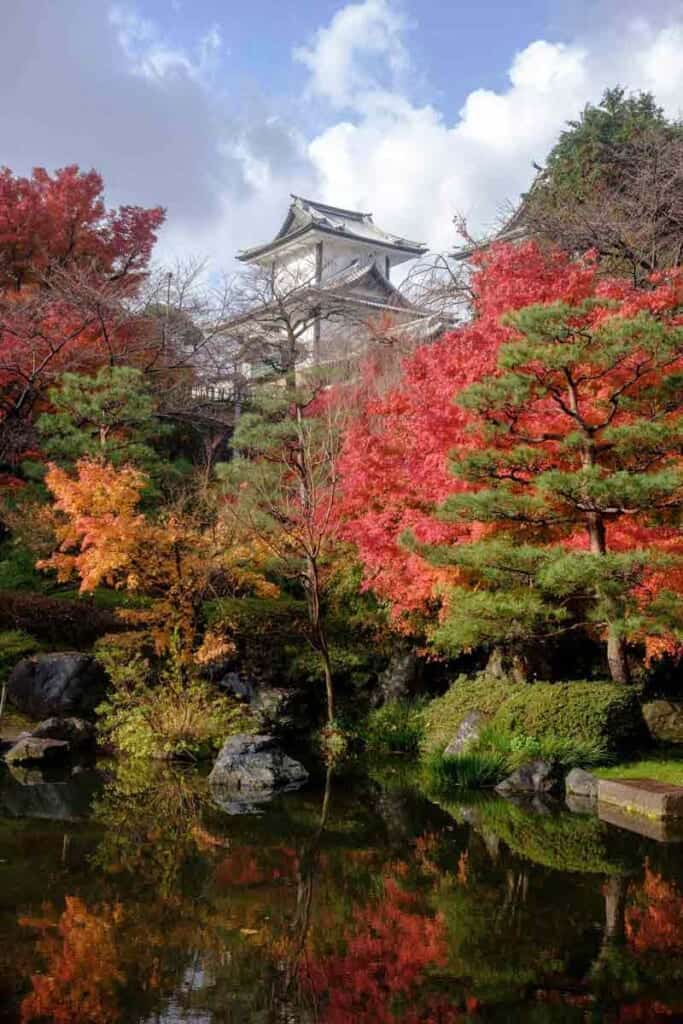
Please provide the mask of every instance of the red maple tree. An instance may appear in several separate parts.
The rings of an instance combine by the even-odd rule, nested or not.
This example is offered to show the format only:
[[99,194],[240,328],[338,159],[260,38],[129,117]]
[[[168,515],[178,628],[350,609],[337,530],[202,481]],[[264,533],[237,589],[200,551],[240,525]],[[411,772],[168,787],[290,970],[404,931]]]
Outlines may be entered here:
[[125,359],[137,333],[124,304],[138,287],[147,270],[156,236],[165,216],[161,208],[145,209],[137,206],[105,207],[103,178],[95,171],[82,172],[74,165],[51,174],[38,167],[30,177],[20,177],[7,168],[0,170],[0,460],[12,463],[22,457],[29,435],[23,426],[31,418],[48,388],[63,371],[87,372]]
[[[385,394],[370,393],[347,437],[341,460],[346,537],[356,543],[366,570],[366,584],[391,602],[397,620],[441,600],[448,585],[463,581],[461,572],[445,558],[436,566],[421,555],[420,545],[456,546],[482,540],[508,525],[494,515],[467,514],[445,521],[434,514],[445,499],[458,494],[475,495],[488,485],[482,465],[494,481],[500,480],[507,455],[529,436],[535,446],[532,476],[550,470],[575,470],[567,458],[576,418],[553,390],[552,370],[531,356],[517,371],[521,380],[543,384],[526,408],[497,406],[488,419],[470,402],[454,403],[474,385],[486,385],[491,402],[506,371],[497,357],[523,336],[510,314],[532,307],[569,318],[574,338],[596,338],[612,324],[657,325],[669,336],[668,354],[661,365],[637,345],[608,365],[605,349],[599,354],[606,366],[579,366],[582,429],[599,431],[606,422],[611,432],[627,429],[636,415],[644,422],[649,387],[668,376],[671,382],[671,408],[662,409],[662,396],[651,400],[659,418],[666,414],[674,438],[681,418],[674,385],[683,359],[675,343],[680,334],[683,281],[679,272],[651,279],[649,289],[638,289],[625,280],[605,278],[591,253],[579,261],[530,243],[519,246],[497,246],[480,255],[473,283],[476,313],[470,323],[406,359],[402,381]],[[683,555],[680,532],[664,517],[660,522],[635,508],[605,515],[608,551],[623,552],[645,547],[677,556]],[[558,514],[553,515],[560,527],[546,530],[543,541],[576,550],[588,549],[588,535],[580,514]],[[637,583],[637,596],[644,610],[664,587],[683,593],[683,573],[667,567],[665,574],[648,570]],[[454,477],[449,466],[453,452],[462,466],[466,453],[477,453],[481,481],[469,471]],[[651,657],[671,648],[666,636],[642,634]],[[529,476],[511,477],[511,488],[529,486]],[[401,542],[407,531],[418,541],[410,549]],[[598,441],[606,453],[612,441],[606,436]]]
[[520,246],[497,246],[478,256],[473,282],[475,317],[467,326],[445,335],[433,345],[421,347],[404,362],[401,383],[383,395],[372,392],[373,366],[368,365],[364,387],[367,397],[348,431],[340,463],[344,483],[342,505],[346,520],[345,535],[358,546],[366,572],[366,584],[391,602],[396,616],[424,608],[446,574],[400,544],[401,535],[409,529],[422,543],[451,542],[471,537],[471,530],[436,521],[433,509],[458,487],[447,465],[452,448],[473,445],[468,414],[453,402],[454,395],[494,369],[499,346],[511,337],[511,330],[500,323],[504,313],[536,303],[555,301],[577,302],[591,295],[597,284],[597,268],[593,262],[576,264],[560,253],[545,253],[531,242]]

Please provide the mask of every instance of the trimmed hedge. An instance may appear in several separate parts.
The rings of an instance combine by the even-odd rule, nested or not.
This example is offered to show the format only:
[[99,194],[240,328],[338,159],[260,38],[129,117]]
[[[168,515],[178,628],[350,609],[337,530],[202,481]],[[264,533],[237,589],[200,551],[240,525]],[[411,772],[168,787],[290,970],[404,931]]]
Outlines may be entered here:
[[421,748],[423,755],[442,751],[455,734],[461,721],[470,711],[478,710],[491,717],[491,724],[501,732],[532,737],[538,739],[564,737],[601,745],[607,752],[618,753],[642,744],[648,738],[636,689],[606,682],[518,683],[481,676],[475,680],[459,677],[444,696],[431,702],[424,713],[425,733]]
[[615,753],[637,746],[647,737],[637,690],[632,688],[605,682],[569,682],[565,683],[536,683],[523,686],[510,696],[499,708],[493,720],[495,726],[508,732],[532,736],[539,739],[561,736],[603,744],[606,750]]
[[0,590],[0,630],[21,631],[48,645],[59,645],[63,649],[88,649],[101,635],[122,630],[124,626],[112,611],[98,608],[88,599],[72,600],[29,593],[14,593]]
[[474,680],[465,676],[460,676],[443,696],[430,702],[423,715],[424,727],[424,736],[421,746],[422,754],[441,753],[453,737],[464,717],[473,710],[478,710],[487,715],[494,716],[507,699],[526,684],[518,684],[510,681],[479,676]]

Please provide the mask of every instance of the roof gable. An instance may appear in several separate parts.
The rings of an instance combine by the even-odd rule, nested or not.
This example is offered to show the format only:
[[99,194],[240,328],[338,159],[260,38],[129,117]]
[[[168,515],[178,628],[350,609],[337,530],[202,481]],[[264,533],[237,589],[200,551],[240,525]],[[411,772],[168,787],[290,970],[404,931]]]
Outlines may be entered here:
[[281,228],[270,243],[242,250],[237,257],[244,262],[263,256],[300,237],[307,232],[319,232],[339,238],[375,246],[402,255],[404,259],[425,254],[427,250],[426,245],[384,231],[375,225],[372,214],[349,210],[292,195],[292,202]]

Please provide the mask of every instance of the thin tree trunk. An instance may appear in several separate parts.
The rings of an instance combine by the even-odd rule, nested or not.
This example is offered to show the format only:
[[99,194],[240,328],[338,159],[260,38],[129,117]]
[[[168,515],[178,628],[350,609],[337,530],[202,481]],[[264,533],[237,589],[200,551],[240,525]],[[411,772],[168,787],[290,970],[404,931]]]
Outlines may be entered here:
[[321,628],[319,631],[318,648],[323,664],[326,692],[327,712],[328,724],[332,724],[334,720],[334,704],[333,681],[331,661],[324,632]]
[[[607,600],[607,658],[610,674],[613,681],[625,685],[630,682],[630,673],[627,656],[626,643],[622,633],[617,624],[618,611],[613,600]],[[587,514],[587,528],[589,537],[591,553],[602,558],[607,552],[604,520],[597,512]]]
[[630,683],[630,674],[626,652],[626,645],[623,636],[615,629],[614,625],[608,624],[607,652],[607,658],[611,676],[613,681],[622,684],[626,684]]
[[334,720],[334,697],[332,667],[328,644],[320,607],[320,592],[318,570],[315,558],[309,556],[307,560],[307,591],[309,618],[312,634],[313,643],[320,656],[322,662],[325,682],[328,725],[332,724]]
[[[613,681],[624,684],[628,683],[630,679],[625,640],[617,625],[619,615],[614,601],[610,599],[607,603],[607,659],[610,672]],[[598,557],[604,557],[607,552],[606,533],[604,517],[599,511],[591,511],[586,514],[586,523],[591,553]],[[596,464],[596,453],[592,436],[586,432],[585,425],[582,424],[584,431],[582,458],[583,466],[588,469]],[[578,419],[580,411],[576,386],[568,374],[568,400],[569,406]]]

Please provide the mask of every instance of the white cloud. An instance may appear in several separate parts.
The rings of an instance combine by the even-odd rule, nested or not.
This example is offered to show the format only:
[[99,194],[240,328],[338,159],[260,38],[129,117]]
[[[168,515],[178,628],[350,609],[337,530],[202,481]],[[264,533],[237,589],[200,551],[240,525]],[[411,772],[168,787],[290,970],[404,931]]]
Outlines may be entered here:
[[[309,145],[309,155],[319,175],[321,197],[335,204],[374,210],[378,222],[393,232],[427,240],[433,248],[449,248],[456,240],[452,219],[455,213],[464,213],[475,231],[486,231],[494,225],[505,205],[527,188],[533,176],[533,162],[543,162],[565,121],[576,116],[587,102],[597,102],[606,88],[620,83],[631,89],[652,90],[670,115],[677,116],[683,106],[683,12],[663,25],[654,25],[641,18],[621,25],[619,31],[593,35],[590,41],[553,42],[537,39],[512,57],[505,90],[476,89],[467,96],[460,110],[449,117],[432,105],[416,106],[407,94],[378,89],[374,80],[363,92],[351,56],[337,64],[328,92],[345,99],[350,116],[322,131]],[[353,5],[336,14],[328,30],[319,31],[318,39],[326,40],[346,12],[374,6],[372,0],[363,5]],[[322,72],[317,62],[311,64],[314,84]],[[317,51],[322,61],[323,46]]]
[[161,255],[209,254],[218,268],[232,269],[235,250],[269,239],[278,229],[291,192],[316,195],[332,203],[372,210],[383,227],[443,249],[454,244],[453,213],[464,212],[476,230],[489,228],[506,199],[513,200],[531,182],[533,161],[542,162],[564,122],[617,81],[631,88],[651,89],[672,116],[683,110],[683,14],[679,0],[655,0],[646,17],[622,14],[609,23],[591,13],[590,34],[584,39],[566,29],[559,39],[534,40],[511,59],[505,88],[472,90],[457,110],[415,101],[415,80],[422,94],[421,69],[410,67],[408,23],[397,0],[358,0],[341,7],[293,57],[308,70],[309,115],[327,126],[314,137],[303,137],[299,100],[281,96],[271,103],[221,88],[221,71],[229,50],[218,26],[208,26],[180,47],[161,25],[140,15],[133,0],[118,0],[116,8],[89,0],[36,0],[30,5],[19,4],[0,36],[0,125],[4,161],[23,174],[36,164],[55,167],[74,162],[102,171],[111,201],[168,206],[168,223],[162,234]]
[[215,68],[222,46],[222,37],[218,26],[212,26],[200,39],[194,55],[183,48],[172,46],[165,40],[154,22],[139,15],[134,8],[115,4],[109,11],[109,21],[116,31],[119,44],[130,61],[131,70],[145,78],[159,82],[170,76],[181,74],[200,82],[207,80]]
[[294,59],[304,64],[311,72],[310,92],[331,101],[336,107],[351,104],[359,93],[378,88],[388,81],[394,84],[409,67],[408,53],[403,42],[403,34],[407,26],[405,18],[386,0],[364,0],[344,7],[333,16],[329,26],[318,30],[311,45],[294,49]]

